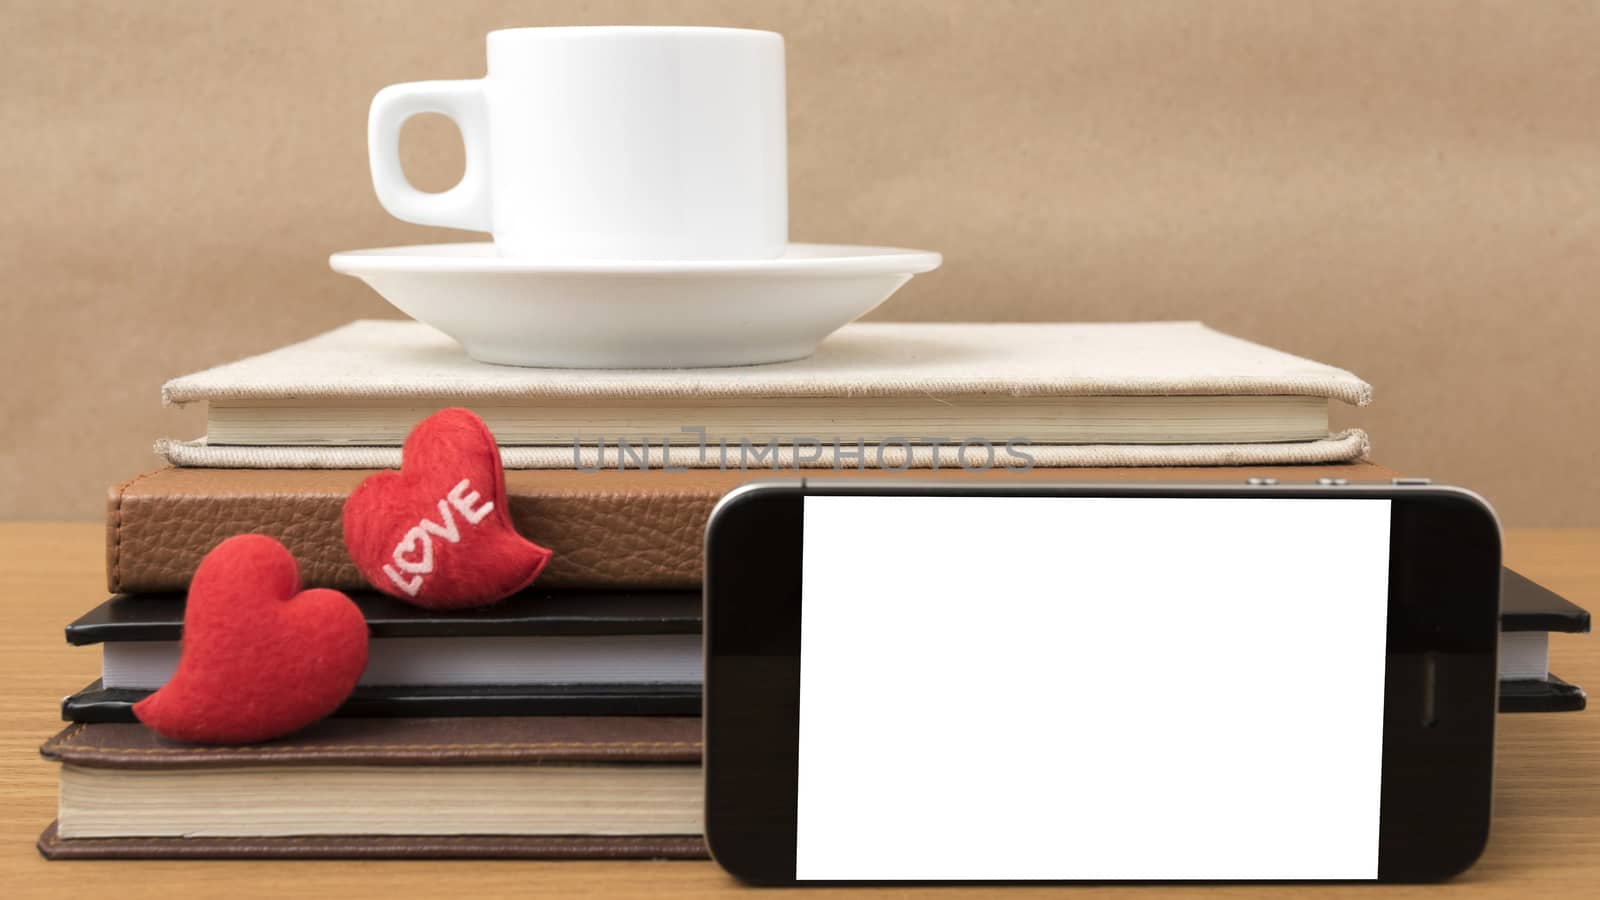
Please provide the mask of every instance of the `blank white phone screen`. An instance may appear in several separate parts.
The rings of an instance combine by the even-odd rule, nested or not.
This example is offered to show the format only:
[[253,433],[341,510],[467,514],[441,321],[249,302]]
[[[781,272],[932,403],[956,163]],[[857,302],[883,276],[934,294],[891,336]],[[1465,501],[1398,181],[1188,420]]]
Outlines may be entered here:
[[1378,864],[1390,502],[1382,499],[1251,499],[823,496],[804,499],[796,867],[797,880],[1216,879],[1376,879]]

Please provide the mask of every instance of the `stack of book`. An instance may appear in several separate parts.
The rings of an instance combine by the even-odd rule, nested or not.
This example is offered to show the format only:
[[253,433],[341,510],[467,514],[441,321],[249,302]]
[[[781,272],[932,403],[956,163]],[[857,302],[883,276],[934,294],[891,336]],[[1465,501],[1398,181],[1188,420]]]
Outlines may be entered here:
[[[100,647],[103,678],[63,702],[68,727],[43,747],[62,766],[59,818],[39,842],[46,856],[535,856],[700,857],[700,589],[705,521],[714,503],[740,482],[773,476],[1039,480],[1389,480],[1395,473],[1365,461],[1367,437],[1358,431],[1329,432],[1329,403],[1366,404],[1371,389],[1352,374],[1185,323],[1077,325],[848,325],[808,360],[742,369],[566,372],[475,364],[441,334],[414,322],[369,321],[168,383],[166,402],[207,404],[207,436],[157,446],[169,465],[114,487],[107,512],[109,599],[67,627],[68,642]],[[163,740],[135,721],[130,706],[170,678],[179,656],[185,589],[202,556],[227,536],[254,532],[280,539],[297,559],[306,586],[347,590],[368,619],[370,663],[353,697],[332,717],[286,738],[251,746],[206,749]],[[512,518],[519,532],[556,554],[532,590],[475,611],[429,612],[371,592],[345,552],[340,521],[345,497],[375,469],[399,465],[401,444],[414,423],[448,406],[467,406],[484,418],[501,442]]]

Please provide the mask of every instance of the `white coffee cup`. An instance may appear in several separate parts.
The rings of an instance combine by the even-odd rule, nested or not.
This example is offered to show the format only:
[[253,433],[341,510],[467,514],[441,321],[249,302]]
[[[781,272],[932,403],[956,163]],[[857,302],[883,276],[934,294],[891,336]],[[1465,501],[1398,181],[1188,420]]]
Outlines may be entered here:
[[[784,44],[781,35],[767,31],[689,27],[561,27],[508,29],[489,33],[487,77],[475,80],[417,82],[386,87],[374,97],[369,116],[369,154],[375,190],[386,211],[407,222],[491,232],[502,255],[559,259],[749,259],[778,257],[788,244]],[[439,193],[421,192],[408,183],[399,163],[399,131],[410,115],[439,112],[456,121],[466,149],[465,171],[458,185]]]

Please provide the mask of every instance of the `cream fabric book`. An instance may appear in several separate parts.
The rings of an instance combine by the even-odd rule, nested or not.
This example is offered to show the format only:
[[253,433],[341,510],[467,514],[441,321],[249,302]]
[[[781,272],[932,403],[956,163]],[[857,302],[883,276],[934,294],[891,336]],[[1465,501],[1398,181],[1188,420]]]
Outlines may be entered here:
[[207,403],[207,436],[201,441],[163,441],[157,450],[178,465],[238,467],[382,467],[398,465],[400,444],[415,422],[445,406],[467,406],[482,416],[495,433],[509,468],[588,467],[619,464],[730,467],[729,447],[754,449],[761,465],[827,468],[865,453],[865,465],[913,466],[986,462],[991,465],[1147,465],[1329,462],[1359,458],[1367,448],[1360,431],[1329,435],[1329,401],[1366,405],[1371,387],[1349,372],[1223,334],[1195,322],[1105,323],[856,323],[839,330],[809,359],[762,366],[671,370],[565,370],[506,367],[474,362],[449,337],[417,322],[366,319],[270,352],[175,379],[162,388],[167,404]]
[[259,767],[177,769],[107,769],[64,765],[59,776],[60,831],[63,837],[212,837],[367,834],[698,834],[704,783],[700,767],[691,765],[339,766],[299,766],[289,771]]

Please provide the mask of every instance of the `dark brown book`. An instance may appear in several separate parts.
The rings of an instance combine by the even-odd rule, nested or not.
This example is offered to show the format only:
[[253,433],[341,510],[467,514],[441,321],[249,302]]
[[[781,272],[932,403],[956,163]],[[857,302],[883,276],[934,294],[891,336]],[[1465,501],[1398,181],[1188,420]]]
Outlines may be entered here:
[[[299,562],[306,585],[352,590],[366,586],[342,545],[342,503],[369,470],[224,469],[168,468],[141,475],[111,489],[108,508],[107,573],[111,592],[144,593],[184,590],[199,560],[221,540],[239,533],[264,533],[283,542]],[[778,476],[770,470],[588,471],[570,470],[513,470],[506,473],[512,518],[519,532],[556,552],[539,581],[542,588],[699,589],[702,571],[704,526],[712,507],[727,491],[747,481]],[[1237,482],[1250,477],[1272,477],[1287,482],[1335,477],[1358,481],[1385,481],[1396,473],[1368,462],[1313,466],[1243,467],[1099,468],[966,471],[954,467],[937,470],[809,472],[807,477],[940,480],[1047,481],[1180,481]]]
[[326,720],[285,739],[240,747],[199,747],[169,742],[137,724],[73,725],[45,743],[40,753],[62,765],[58,820],[41,835],[38,847],[49,858],[130,857],[346,856],[593,857],[704,857],[699,833],[701,732],[698,717],[485,717],[436,719]]

